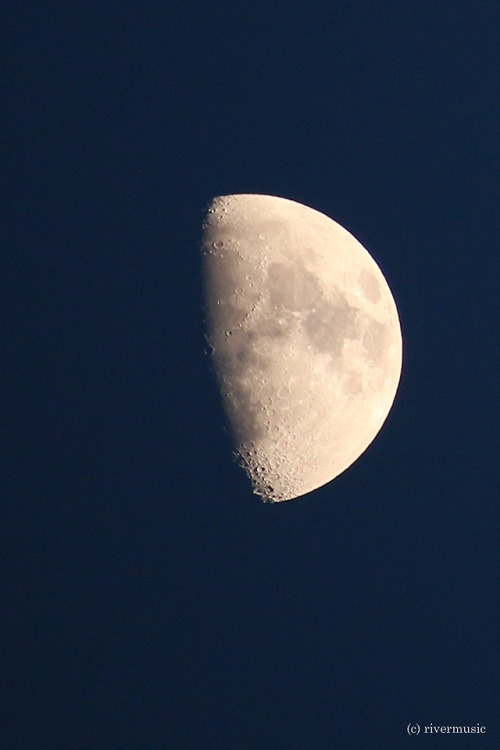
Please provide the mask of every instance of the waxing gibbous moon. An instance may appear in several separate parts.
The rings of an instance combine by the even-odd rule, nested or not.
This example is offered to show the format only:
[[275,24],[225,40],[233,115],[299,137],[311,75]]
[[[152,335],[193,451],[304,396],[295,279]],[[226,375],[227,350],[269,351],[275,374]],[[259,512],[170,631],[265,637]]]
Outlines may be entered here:
[[216,197],[207,210],[203,226],[202,248],[207,339],[237,457],[252,483],[254,493],[269,502],[281,502],[309,493],[334,479],[356,461],[379,432],[392,406],[400,376],[402,361],[402,337],[396,306],[387,282],[371,255],[347,230],[318,211],[288,199],[268,195],[240,194]]

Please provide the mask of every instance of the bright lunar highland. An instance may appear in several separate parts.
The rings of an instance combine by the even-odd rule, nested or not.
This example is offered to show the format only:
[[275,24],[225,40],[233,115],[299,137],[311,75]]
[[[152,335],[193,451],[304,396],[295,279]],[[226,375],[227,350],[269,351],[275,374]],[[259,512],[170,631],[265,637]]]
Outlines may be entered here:
[[316,210],[284,198],[250,193],[216,197],[209,207],[204,220],[202,246],[207,338],[237,457],[250,478],[254,492],[268,502],[281,502],[309,493],[338,476],[362,454],[380,430],[393,403],[400,376],[402,361],[402,336],[396,306],[388,284],[373,258],[345,228]]

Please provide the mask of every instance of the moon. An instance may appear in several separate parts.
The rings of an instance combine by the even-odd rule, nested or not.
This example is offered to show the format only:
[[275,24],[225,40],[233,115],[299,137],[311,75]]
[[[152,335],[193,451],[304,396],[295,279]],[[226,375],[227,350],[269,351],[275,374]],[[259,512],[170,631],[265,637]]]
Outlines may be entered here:
[[267,502],[283,502],[306,494],[331,481],[354,463],[378,434],[393,404],[400,377],[402,362],[402,335],[396,305],[385,278],[370,254],[345,228],[318,211],[286,198],[255,194],[240,194],[215,197],[205,213],[202,237],[202,264],[207,341],[234,445],[235,455],[250,479],[254,493]]

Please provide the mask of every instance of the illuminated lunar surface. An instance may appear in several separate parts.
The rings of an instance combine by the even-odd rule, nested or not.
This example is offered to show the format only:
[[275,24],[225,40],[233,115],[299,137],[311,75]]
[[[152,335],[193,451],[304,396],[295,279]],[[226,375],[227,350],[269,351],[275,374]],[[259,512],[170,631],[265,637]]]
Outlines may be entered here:
[[255,493],[270,502],[280,502],[304,495],[334,479],[357,459],[377,435],[393,403],[400,376],[402,360],[402,338],[396,306],[386,280],[372,257],[348,231],[320,212],[290,200],[266,195],[241,194],[214,198],[204,219],[202,247],[207,339],[239,462],[247,473]]

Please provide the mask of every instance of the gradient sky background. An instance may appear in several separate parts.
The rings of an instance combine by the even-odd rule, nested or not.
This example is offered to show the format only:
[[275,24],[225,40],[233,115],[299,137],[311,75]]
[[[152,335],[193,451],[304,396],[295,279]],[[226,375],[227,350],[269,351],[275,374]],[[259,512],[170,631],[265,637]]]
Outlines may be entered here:
[[[407,736],[407,724],[485,725],[485,736],[433,740],[439,746],[500,748],[500,510],[498,490],[499,256],[500,5],[497,0],[337,0],[310,2],[88,1],[63,3],[4,3],[1,18],[7,85],[2,104],[4,316],[4,415],[1,561],[5,702],[0,730],[7,750],[389,750],[430,744],[428,738]],[[258,501],[232,458],[204,351],[198,242],[203,208],[214,195],[240,192],[272,193],[310,205],[340,222],[368,248],[387,277],[399,307],[405,343],[404,370],[395,405],[381,433],[361,459],[337,480],[304,498],[272,507]]]

